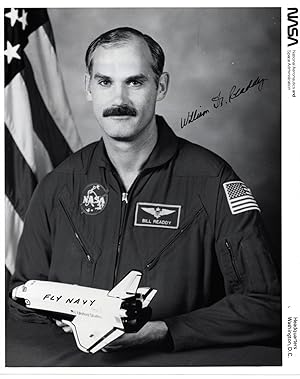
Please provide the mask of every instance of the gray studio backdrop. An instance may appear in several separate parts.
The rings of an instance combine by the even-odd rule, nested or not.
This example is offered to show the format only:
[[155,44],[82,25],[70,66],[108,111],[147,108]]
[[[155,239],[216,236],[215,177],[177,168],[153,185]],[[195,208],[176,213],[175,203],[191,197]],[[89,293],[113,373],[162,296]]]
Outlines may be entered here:
[[[57,50],[70,103],[75,121],[84,145],[96,140],[102,135],[92,112],[91,104],[86,101],[84,91],[84,56],[88,44],[101,33],[118,26],[130,26],[138,29],[151,36],[159,42],[165,51],[166,63],[165,70],[171,74],[171,80],[168,95],[164,101],[158,103],[157,113],[162,114],[178,135],[209,148],[226,159],[251,189],[261,208],[278,267],[280,266],[281,232],[281,99],[280,8],[118,8],[114,9],[104,8],[48,9],[55,37]],[[184,121],[195,108],[199,111],[209,111],[203,116],[182,128]],[[251,79],[253,86],[229,102],[230,91],[236,94],[239,88],[246,88]],[[222,107],[219,100],[212,101],[217,96],[224,98]]]

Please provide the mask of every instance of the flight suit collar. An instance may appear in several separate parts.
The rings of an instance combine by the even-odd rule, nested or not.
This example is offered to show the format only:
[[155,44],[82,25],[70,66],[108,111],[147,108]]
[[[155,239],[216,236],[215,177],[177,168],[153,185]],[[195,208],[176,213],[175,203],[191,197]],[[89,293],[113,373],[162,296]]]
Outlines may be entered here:
[[[177,151],[178,147],[178,139],[174,132],[168,125],[162,116],[156,115],[156,119],[158,130],[158,138],[157,142],[155,146],[142,168],[144,170],[149,169],[160,166],[168,162],[174,156]],[[115,169],[111,162],[107,154],[104,142],[102,137],[98,144],[96,155],[96,164],[100,167],[105,167],[111,169]]]

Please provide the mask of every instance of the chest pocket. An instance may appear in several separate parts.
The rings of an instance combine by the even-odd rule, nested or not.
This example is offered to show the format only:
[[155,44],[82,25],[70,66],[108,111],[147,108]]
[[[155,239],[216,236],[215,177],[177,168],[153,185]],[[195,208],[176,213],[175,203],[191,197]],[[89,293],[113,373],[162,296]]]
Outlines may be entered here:
[[[102,252],[89,228],[88,222],[80,213],[80,207],[72,201],[72,197],[66,187],[64,187],[57,200],[58,223],[56,237],[59,242],[56,249],[61,261],[64,256],[68,263],[64,269],[65,273],[59,270],[61,276],[64,276],[64,278],[59,277],[58,279],[62,281],[66,281],[88,286],[92,284],[94,275],[95,266]],[[71,280],[67,278],[72,278]]]

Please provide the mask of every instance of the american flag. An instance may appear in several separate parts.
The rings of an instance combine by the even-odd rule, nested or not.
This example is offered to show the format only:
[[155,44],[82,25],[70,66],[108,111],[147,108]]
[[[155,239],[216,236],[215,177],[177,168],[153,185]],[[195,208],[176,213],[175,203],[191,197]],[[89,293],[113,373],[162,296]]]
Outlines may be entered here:
[[241,181],[231,181],[223,184],[228,203],[232,214],[236,214],[244,212],[250,210],[256,210],[260,211],[260,209],[252,194],[250,189]]
[[53,33],[46,9],[24,9],[9,8],[4,10],[5,36],[4,48],[5,72],[5,188],[6,256],[5,260],[6,266],[10,273],[14,273],[16,251],[19,239],[23,229],[24,217],[33,192],[38,182],[50,171],[71,153],[81,147],[81,142],[71,114],[57,60]]

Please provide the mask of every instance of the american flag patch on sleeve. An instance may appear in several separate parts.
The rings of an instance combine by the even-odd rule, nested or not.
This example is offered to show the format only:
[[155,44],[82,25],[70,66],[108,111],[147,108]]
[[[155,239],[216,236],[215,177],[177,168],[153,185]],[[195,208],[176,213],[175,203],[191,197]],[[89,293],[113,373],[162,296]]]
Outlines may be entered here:
[[224,189],[230,209],[232,214],[236,214],[244,212],[250,210],[256,210],[261,211],[253,196],[250,189],[241,181],[231,181],[223,184]]

